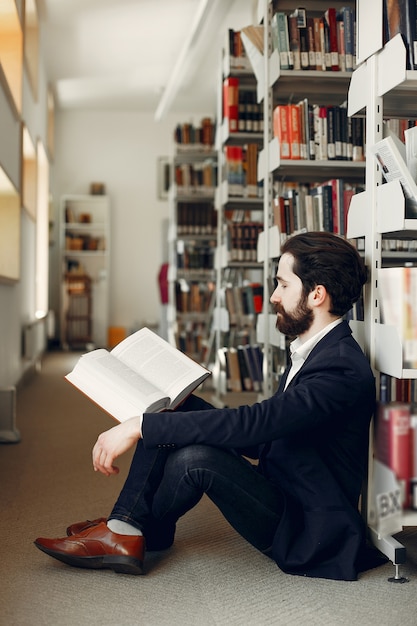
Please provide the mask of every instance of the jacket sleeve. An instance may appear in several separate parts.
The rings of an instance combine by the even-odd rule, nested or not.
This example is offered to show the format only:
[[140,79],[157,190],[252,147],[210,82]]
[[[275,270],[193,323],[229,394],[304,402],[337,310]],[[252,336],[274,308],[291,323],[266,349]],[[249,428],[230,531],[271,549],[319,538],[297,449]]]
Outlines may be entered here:
[[367,403],[366,412],[372,412],[371,402],[374,397],[374,381],[364,355],[342,343],[329,350],[318,351],[314,357],[307,360],[303,367],[284,393],[276,394],[271,398],[250,406],[244,406],[234,409],[226,408],[220,409],[212,408],[196,411],[179,411],[155,414],[145,413],[142,431],[145,447],[181,447],[193,444],[203,444],[235,449],[247,448],[292,435],[311,432],[335,419],[343,419],[358,402]]

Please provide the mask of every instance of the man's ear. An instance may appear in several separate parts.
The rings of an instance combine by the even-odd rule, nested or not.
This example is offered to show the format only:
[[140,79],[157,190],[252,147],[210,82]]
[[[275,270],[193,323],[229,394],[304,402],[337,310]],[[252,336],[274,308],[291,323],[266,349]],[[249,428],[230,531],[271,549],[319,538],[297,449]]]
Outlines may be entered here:
[[315,286],[315,287],[310,293],[309,299],[312,306],[321,306],[324,302],[328,296],[327,288],[320,284]]

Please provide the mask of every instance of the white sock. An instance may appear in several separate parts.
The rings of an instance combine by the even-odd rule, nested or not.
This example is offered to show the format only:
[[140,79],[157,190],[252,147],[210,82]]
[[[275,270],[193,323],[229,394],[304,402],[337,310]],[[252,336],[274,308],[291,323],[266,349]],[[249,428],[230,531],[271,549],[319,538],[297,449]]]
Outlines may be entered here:
[[113,532],[117,534],[142,536],[144,534],[138,529],[129,523],[116,519],[111,519],[107,521],[107,527]]

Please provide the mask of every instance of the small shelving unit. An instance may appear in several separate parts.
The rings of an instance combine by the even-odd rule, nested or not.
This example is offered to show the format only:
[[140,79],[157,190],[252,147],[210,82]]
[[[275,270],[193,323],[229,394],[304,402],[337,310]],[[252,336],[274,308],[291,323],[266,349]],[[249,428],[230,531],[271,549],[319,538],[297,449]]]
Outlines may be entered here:
[[184,146],[177,145],[176,153],[172,163],[173,177],[174,182],[169,192],[170,228],[169,234],[168,311],[168,338],[170,342],[195,360],[207,366],[210,359],[210,351],[209,338],[214,299],[214,253],[217,234],[217,217],[214,207],[214,193],[217,177],[217,155],[212,146],[199,144]]
[[61,269],[62,273],[61,294],[61,341],[64,348],[105,347],[107,343],[109,300],[110,220],[110,202],[108,196],[80,195],[73,196],[69,195],[61,198]]

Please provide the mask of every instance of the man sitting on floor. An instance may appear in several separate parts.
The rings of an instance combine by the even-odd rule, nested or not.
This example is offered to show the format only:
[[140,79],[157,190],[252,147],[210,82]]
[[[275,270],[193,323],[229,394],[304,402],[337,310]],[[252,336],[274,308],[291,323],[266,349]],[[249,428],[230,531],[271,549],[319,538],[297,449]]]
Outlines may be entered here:
[[[348,323],[342,319],[358,299],[366,279],[366,269],[360,256],[352,245],[342,238],[326,232],[310,232],[289,237],[283,246],[277,273],[277,286],[270,299],[276,313],[278,331],[295,339],[291,344],[291,362],[281,379],[278,391],[270,398],[251,406],[217,409],[193,395],[177,411],[139,415],[110,429],[99,436],[93,450],[93,469],[109,476],[118,472],[114,459],[136,444],[136,450],[125,484],[109,517],[75,524],[68,528],[67,537],[56,539],[38,538],[34,545],[49,555],[72,566],[91,568],[110,568],[117,572],[142,574],[145,550],[162,550],[173,544],[177,520],[198,503],[205,492],[238,533],[264,554],[272,557],[283,571],[293,574],[347,580],[356,580],[359,571],[376,563],[364,560],[366,528],[358,511],[358,502],[367,464],[369,426],[375,403],[375,381],[368,362],[352,335]],[[247,457],[259,460],[256,466]]]

